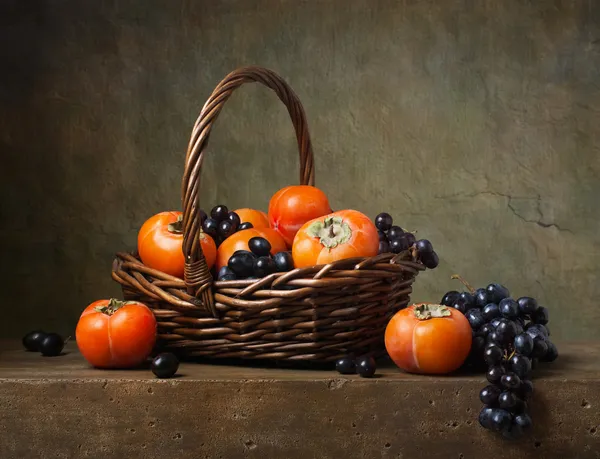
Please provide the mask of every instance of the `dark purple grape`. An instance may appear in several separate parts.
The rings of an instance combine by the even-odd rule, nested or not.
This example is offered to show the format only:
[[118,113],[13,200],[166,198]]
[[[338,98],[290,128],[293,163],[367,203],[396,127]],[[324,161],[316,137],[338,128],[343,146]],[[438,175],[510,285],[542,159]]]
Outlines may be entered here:
[[484,319],[488,322],[500,317],[501,315],[498,304],[493,303],[488,303],[483,309],[482,311]]
[[376,216],[375,221],[375,225],[379,230],[384,231],[388,231],[391,227],[393,223],[393,220],[390,214],[384,212]]
[[205,211],[203,210],[199,210],[200,220],[201,226],[203,225],[205,220],[207,219],[207,215]]
[[484,405],[493,406],[497,405],[499,395],[501,394],[501,389],[494,385],[488,385],[481,390],[479,396],[481,401]]
[[538,365],[539,361],[540,360],[536,357],[531,357],[531,360],[532,370],[535,370]]
[[537,302],[534,298],[528,297],[522,297],[517,300],[520,312],[525,315],[528,315],[533,313],[537,310],[538,306]]
[[547,342],[548,349],[544,357],[540,357],[540,360],[544,362],[552,362],[558,358],[558,350],[554,343],[550,342]]
[[39,345],[39,352],[44,356],[48,357],[59,356],[62,352],[65,343],[63,339],[59,334],[55,333],[49,333],[44,336]]
[[499,284],[494,283],[488,285],[486,289],[488,293],[490,301],[497,304],[503,299],[509,297],[510,295],[509,291],[503,286]]
[[398,239],[394,239],[389,242],[389,247],[391,251],[392,252],[397,254],[402,252],[408,249],[408,247],[402,237]]
[[235,233],[235,230],[232,224],[229,220],[224,220],[219,223],[219,230],[218,234],[223,240]]
[[493,409],[491,416],[491,426],[492,430],[499,431],[499,432],[505,430],[510,427],[512,421],[512,417],[508,411],[503,409]]
[[216,239],[218,235],[219,229],[219,223],[215,220],[211,218],[207,218],[204,223],[203,226],[203,231],[214,239]]
[[387,231],[387,236],[389,240],[397,239],[403,235],[404,231],[401,227],[397,226],[393,226]]
[[376,363],[373,357],[367,356],[357,358],[356,363],[356,369],[358,374],[362,377],[367,378],[371,378],[374,374],[376,370]]
[[36,330],[31,332],[30,332],[23,337],[22,341],[23,345],[27,351],[34,352],[39,352],[41,343],[46,336],[47,335],[44,331],[40,330]]
[[416,241],[416,245],[417,251],[421,254],[432,253],[433,251],[433,247],[430,241],[426,239],[423,239]]
[[498,395],[498,401],[499,407],[504,409],[509,410],[515,407],[517,403],[517,398],[512,391],[505,391]]
[[378,230],[378,232],[379,242],[384,241],[388,242],[388,238],[385,232]]
[[501,319],[499,318],[495,318],[489,322],[490,324],[494,329],[495,330],[501,322]]
[[229,268],[235,273],[238,278],[246,278],[254,274],[254,261],[256,257],[249,251],[240,251],[235,252],[230,258],[228,262]]
[[474,299],[473,295],[469,292],[461,292],[459,296],[459,298],[467,307],[467,309],[471,308],[474,304]]
[[479,330],[482,336],[487,336],[494,331],[494,328],[488,323],[484,323],[484,324]]
[[477,289],[474,295],[475,299],[475,306],[482,308],[486,306],[489,302],[487,290],[483,288],[478,288],[480,289]]
[[534,337],[541,336],[546,339],[549,338],[549,332],[546,326],[541,324],[537,324],[531,323],[527,325],[527,333],[534,336]]
[[223,266],[218,272],[217,279],[219,281],[226,281],[235,280],[238,278],[237,277],[233,271],[227,266]]
[[484,338],[480,336],[475,336],[477,337],[473,338],[471,349],[471,354],[476,357],[479,361],[482,358],[486,343]]
[[523,430],[519,425],[515,424],[514,419],[515,418],[513,418],[510,425],[502,431],[502,433],[503,437],[508,439],[511,440],[516,440],[522,437],[523,435]]
[[549,319],[549,313],[547,308],[542,306],[541,306],[532,314],[531,315],[531,320],[537,324],[539,324],[544,325],[548,323]]
[[421,255],[421,260],[424,266],[429,269],[435,269],[439,264],[439,257],[435,251],[434,251],[430,253],[425,253]]
[[248,246],[252,253],[258,256],[269,256],[270,252],[272,248],[268,240],[262,237],[252,237],[248,242]]
[[223,205],[219,205],[214,207],[211,211],[211,218],[217,222],[220,222],[228,218],[229,211],[227,207]]
[[503,317],[510,319],[516,319],[519,315],[519,307],[517,302],[510,298],[506,298],[501,300],[498,306]]
[[518,318],[514,320],[514,321],[516,329],[516,335],[518,335],[524,333],[524,328],[521,321]]
[[521,333],[516,336],[514,340],[514,347],[517,352],[525,356],[530,356],[533,350],[534,343],[532,338],[529,334],[525,333]]
[[169,378],[175,375],[179,367],[179,361],[175,355],[171,353],[161,353],[154,358],[152,362],[151,368],[153,373],[159,378]]
[[[516,401],[516,403],[512,410],[511,410],[513,414],[518,414],[527,412],[528,408],[528,406],[526,402],[517,396]],[[519,395],[518,394],[519,389],[518,388],[516,392],[515,390],[515,394]]]
[[531,356],[535,358],[543,358],[546,354],[548,351],[548,345],[544,339],[538,338],[534,338],[534,343],[533,350]]
[[486,377],[489,382],[493,384],[499,384],[501,380],[501,378],[505,373],[505,371],[503,367],[499,365],[497,365],[489,368],[487,372]]
[[529,380],[522,380],[520,385],[516,392],[522,399],[526,400],[532,395],[533,391],[533,383]]
[[459,297],[459,292],[457,291],[448,291],[444,296],[441,301],[440,305],[451,306]]
[[408,246],[409,247],[414,246],[412,245],[416,243],[416,239],[413,233],[407,232],[406,231],[404,237]]
[[268,256],[262,256],[254,260],[254,274],[257,278],[261,278],[273,273],[277,271],[277,266],[272,258]]
[[458,299],[450,306],[456,309],[462,313],[465,314],[467,310],[467,306],[460,298]]
[[501,363],[504,353],[499,346],[490,346],[485,349],[484,354],[484,360],[489,366],[493,366]]
[[478,420],[481,426],[486,429],[492,429],[492,420],[493,408],[487,407],[483,407],[478,417]]
[[517,329],[516,325],[513,321],[509,320],[502,318],[504,319],[500,319],[500,322],[496,328],[496,333],[500,334],[501,338],[503,342],[509,342],[513,340],[517,333]]
[[467,311],[466,316],[473,330],[477,330],[481,327],[486,323],[481,310],[477,308],[474,308]]
[[386,240],[380,240],[379,243],[378,253],[380,254],[384,253],[388,253],[391,251],[389,242]]
[[515,375],[517,374],[510,372],[512,373],[507,373],[501,377],[501,383],[504,388],[511,390],[513,390],[518,389],[521,383],[521,380],[518,375]]
[[237,231],[241,223],[240,218],[238,214],[232,211],[228,213],[228,218],[227,216],[228,221],[232,224],[233,229],[233,233]]
[[356,374],[356,368],[354,360],[350,357],[344,357],[337,360],[335,366],[336,370],[341,374]]
[[240,231],[248,229],[253,228],[253,224],[250,222],[244,222],[239,225],[238,230]]
[[519,354],[514,354],[509,361],[511,370],[522,379],[526,379],[529,375],[531,371],[531,361],[529,358]]
[[518,414],[514,419],[515,424],[522,428],[524,430],[530,429],[532,425],[532,421],[529,415],[525,413],[521,413],[523,414]]
[[499,333],[495,331],[492,331],[488,336],[488,341],[492,343],[503,347],[505,343],[506,345],[506,340],[504,336]]
[[292,270],[294,266],[292,257],[291,253],[286,251],[281,251],[283,252],[279,252],[273,256],[273,259],[279,272],[286,272]]

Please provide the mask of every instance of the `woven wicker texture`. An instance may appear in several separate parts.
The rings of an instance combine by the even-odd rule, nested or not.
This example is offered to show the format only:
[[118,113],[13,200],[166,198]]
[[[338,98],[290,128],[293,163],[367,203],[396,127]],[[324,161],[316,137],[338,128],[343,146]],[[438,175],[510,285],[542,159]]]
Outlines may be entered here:
[[113,279],[122,285],[125,299],[142,301],[152,308],[158,321],[160,348],[176,351],[182,356],[291,360],[330,361],[347,354],[362,355],[378,355],[384,351],[383,338],[385,327],[391,315],[407,305],[415,277],[424,268],[411,251],[396,255],[384,254],[369,258],[342,260],[328,265],[297,269],[287,273],[277,273],[258,280],[214,282],[206,264],[199,242],[200,225],[199,196],[201,168],[211,128],[224,104],[236,88],[247,82],[259,82],[273,90],[286,106],[295,129],[300,156],[300,184],[314,184],[314,164],[311,144],[304,111],[298,98],[288,85],[272,71],[257,67],[245,67],[228,74],[215,89],[204,106],[194,126],[187,151],[182,187],[184,241],[183,248],[186,263],[184,280],[146,267],[135,254],[119,253],[113,265]]

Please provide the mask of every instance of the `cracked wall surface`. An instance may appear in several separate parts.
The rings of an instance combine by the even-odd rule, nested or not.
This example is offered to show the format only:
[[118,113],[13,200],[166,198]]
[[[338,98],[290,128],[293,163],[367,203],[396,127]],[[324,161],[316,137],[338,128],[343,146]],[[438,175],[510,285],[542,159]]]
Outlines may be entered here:
[[[0,254],[2,261],[2,336],[18,336],[38,325],[70,335],[82,308],[94,299],[121,293],[109,276],[113,252],[134,247],[138,225],[156,211],[179,208],[179,190],[186,145],[197,114],[217,82],[232,69],[245,64],[265,65],[281,74],[296,90],[306,109],[316,157],[317,184],[327,192],[334,209],[353,207],[373,216],[383,210],[391,212],[400,225],[432,240],[442,259],[439,269],[419,275],[412,299],[433,302],[457,284],[449,276],[458,272],[475,285],[502,281],[514,294],[535,296],[551,310],[551,330],[556,340],[596,338],[599,320],[600,178],[600,4],[592,1],[486,2],[391,2],[383,0],[300,2],[289,0],[228,0],[219,2],[107,0],[93,2],[0,0],[0,140],[2,188]],[[215,126],[202,176],[202,204],[207,207],[217,203],[266,209],[270,194],[297,179],[295,141],[285,109],[269,91],[251,85],[235,92]]]

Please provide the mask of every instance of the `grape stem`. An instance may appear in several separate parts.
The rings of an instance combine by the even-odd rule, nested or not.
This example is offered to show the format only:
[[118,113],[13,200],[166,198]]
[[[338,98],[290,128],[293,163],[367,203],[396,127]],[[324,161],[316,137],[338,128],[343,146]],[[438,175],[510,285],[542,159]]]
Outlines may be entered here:
[[476,289],[470,284],[461,276],[459,274],[455,274],[451,276],[451,279],[455,280],[459,280],[469,291],[472,295],[473,294],[476,292]]

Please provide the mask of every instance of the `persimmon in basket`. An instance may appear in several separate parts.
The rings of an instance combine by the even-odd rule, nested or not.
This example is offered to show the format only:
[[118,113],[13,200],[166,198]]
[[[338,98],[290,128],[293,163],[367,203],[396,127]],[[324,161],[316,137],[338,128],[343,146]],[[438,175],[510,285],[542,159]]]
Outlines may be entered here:
[[279,233],[270,228],[249,228],[235,233],[227,238],[218,248],[216,260],[216,266],[217,270],[221,269],[223,266],[227,266],[228,261],[235,252],[239,250],[250,251],[248,243],[251,238],[256,237],[261,237],[267,240],[271,246],[271,255],[275,255],[276,253],[286,251],[287,247],[283,239]]
[[258,229],[265,228],[269,228],[269,220],[267,214],[264,212],[259,210],[248,208],[242,208],[234,211],[239,217],[241,223],[251,223],[254,228]]
[[[143,263],[149,267],[179,278],[183,278],[185,262],[182,249],[183,241],[183,232],[181,226],[182,212],[174,211],[169,211],[156,214],[147,220],[142,226],[138,234],[138,253]],[[209,269],[213,266],[215,262],[217,249],[214,241],[208,234],[201,232],[200,239],[203,253]]]
[[329,204],[328,199],[324,192],[313,186],[303,185],[285,187],[273,195],[269,204],[268,214],[270,227],[279,232],[285,241],[288,247],[291,247],[295,236],[299,229],[308,221],[331,213],[331,208]]
[[408,372],[426,374],[447,374],[459,368],[465,361],[471,349],[472,337],[471,326],[465,316],[458,310],[441,305],[423,303],[413,305],[396,313],[387,325],[385,333],[385,347],[390,357],[398,367]]
[[377,229],[372,221],[365,215],[355,210],[342,210],[322,217],[316,218],[304,224],[297,233],[293,242],[292,253],[295,267],[299,268],[316,265],[326,264],[343,259],[357,257],[371,257],[377,255],[379,247],[379,238]]

